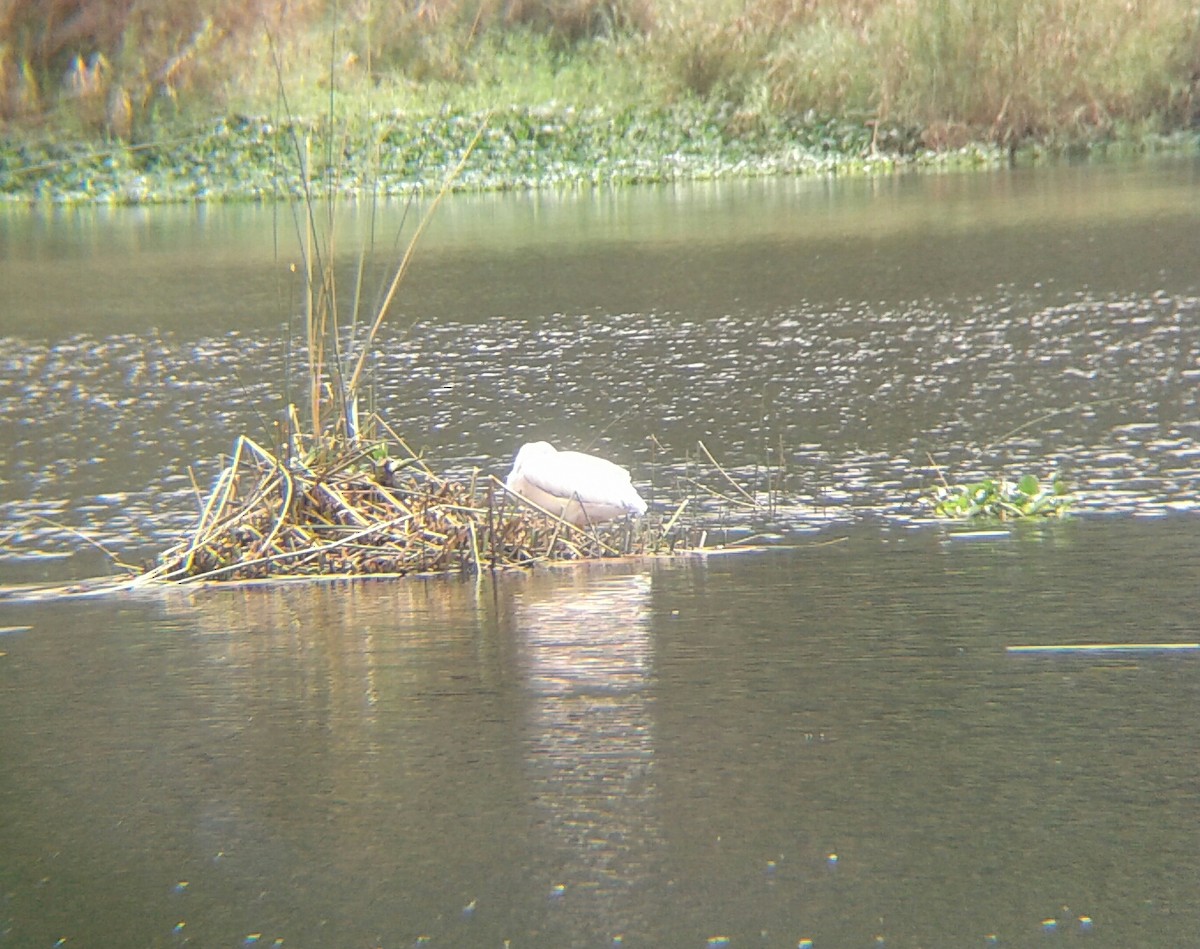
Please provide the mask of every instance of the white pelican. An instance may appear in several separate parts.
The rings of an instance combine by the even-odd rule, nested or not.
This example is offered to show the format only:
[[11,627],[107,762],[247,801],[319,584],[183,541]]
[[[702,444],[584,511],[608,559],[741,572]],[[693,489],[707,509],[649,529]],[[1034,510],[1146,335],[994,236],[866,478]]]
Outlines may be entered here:
[[606,522],[627,514],[642,515],[648,510],[646,503],[632,486],[630,474],[626,469],[599,457],[575,451],[558,451],[546,441],[523,444],[518,452],[506,481],[506,488],[577,526]]

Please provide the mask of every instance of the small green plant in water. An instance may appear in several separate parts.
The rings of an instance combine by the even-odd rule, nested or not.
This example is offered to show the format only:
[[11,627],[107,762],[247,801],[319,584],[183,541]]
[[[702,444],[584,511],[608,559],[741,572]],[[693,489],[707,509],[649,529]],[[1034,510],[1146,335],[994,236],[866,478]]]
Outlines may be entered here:
[[937,488],[929,501],[936,516],[958,519],[974,519],[978,518],[1004,520],[1019,518],[1048,517],[1061,517],[1076,500],[1062,480],[1057,478],[1044,487],[1035,475],[1028,474],[1015,481],[988,478],[969,484],[950,484],[945,482]]

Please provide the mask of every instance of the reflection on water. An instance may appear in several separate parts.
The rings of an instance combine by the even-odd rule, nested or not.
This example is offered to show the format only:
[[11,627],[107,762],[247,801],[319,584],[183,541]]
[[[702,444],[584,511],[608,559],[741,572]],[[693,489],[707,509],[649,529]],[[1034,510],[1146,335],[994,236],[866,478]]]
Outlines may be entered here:
[[736,945],[941,945],[1032,945],[1052,918],[1062,939],[1081,935],[1080,916],[1093,919],[1096,946],[1187,945],[1200,924],[1195,656],[1009,657],[1005,644],[1194,639],[1195,580],[1200,551],[1189,517],[1159,520],[1090,518],[967,545],[900,528],[856,532],[847,542],[688,563],[518,575],[481,583],[365,583],[219,591],[159,598],[6,606],[0,643],[0,809],[0,936],[11,945],[236,945],[257,932],[259,945],[532,946],[699,946],[725,935]]
[[542,846],[560,857],[547,891],[551,899],[571,902],[569,922],[577,931],[563,931],[559,945],[589,945],[600,931],[617,937],[629,930],[645,932],[651,923],[640,891],[654,883],[656,856],[661,846],[657,824],[659,807],[652,773],[655,740],[650,697],[654,677],[650,622],[650,578],[636,575],[573,583],[568,576],[555,588],[517,594],[513,618],[522,641],[521,663],[532,704],[527,747],[534,806],[540,813],[533,818]]

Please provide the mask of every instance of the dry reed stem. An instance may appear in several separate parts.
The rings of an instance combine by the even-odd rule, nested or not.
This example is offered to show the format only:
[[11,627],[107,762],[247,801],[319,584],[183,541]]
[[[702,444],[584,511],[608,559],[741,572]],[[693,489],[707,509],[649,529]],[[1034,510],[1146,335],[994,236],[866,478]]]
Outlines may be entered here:
[[757,508],[757,501],[739,485],[738,485],[713,456],[706,446],[703,441],[698,441],[699,447],[710,462],[725,479],[737,492],[743,496],[748,504]]

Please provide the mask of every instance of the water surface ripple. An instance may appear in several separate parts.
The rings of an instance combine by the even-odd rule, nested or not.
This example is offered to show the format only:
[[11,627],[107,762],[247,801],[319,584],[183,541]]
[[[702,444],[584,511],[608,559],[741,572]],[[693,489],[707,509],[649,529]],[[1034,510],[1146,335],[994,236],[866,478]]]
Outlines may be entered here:
[[[372,361],[373,398],[396,428],[446,472],[505,471],[516,445],[533,437],[600,451],[627,465],[662,512],[694,494],[691,510],[716,525],[752,526],[785,535],[867,516],[920,520],[919,498],[943,472],[955,480],[1000,473],[1062,474],[1081,494],[1085,511],[1147,514],[1194,509],[1200,485],[1200,294],[1186,242],[1200,234],[1196,207],[1170,203],[1160,192],[1194,194],[1190,164],[1157,172],[1003,175],[879,187],[758,184],[737,189],[646,190],[635,203],[507,206],[506,232],[496,204],[451,206],[451,230],[432,240],[423,273],[380,338]],[[81,548],[79,532],[110,548],[144,551],[171,541],[198,510],[194,484],[205,490],[238,432],[269,442],[282,405],[305,390],[297,320],[285,317],[295,289],[258,273],[282,262],[234,263],[231,246],[249,234],[273,241],[270,211],[236,210],[144,232],[136,243],[95,236],[145,224],[140,216],[75,226],[58,244],[36,239],[9,264],[9,277],[34,271],[53,295],[107,293],[96,266],[112,242],[124,247],[133,323],[157,305],[163,319],[131,330],[38,312],[28,293],[0,324],[0,524],[10,554],[57,554]],[[697,448],[701,440],[744,489],[765,503],[753,513],[716,496],[735,493]],[[211,301],[208,319],[173,318],[188,296]],[[372,274],[382,283],[387,252],[372,257]],[[228,274],[222,300],[213,270]]]

